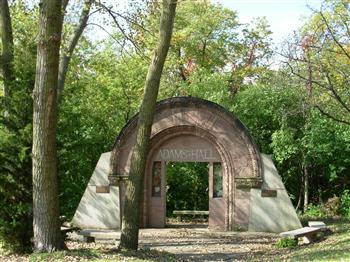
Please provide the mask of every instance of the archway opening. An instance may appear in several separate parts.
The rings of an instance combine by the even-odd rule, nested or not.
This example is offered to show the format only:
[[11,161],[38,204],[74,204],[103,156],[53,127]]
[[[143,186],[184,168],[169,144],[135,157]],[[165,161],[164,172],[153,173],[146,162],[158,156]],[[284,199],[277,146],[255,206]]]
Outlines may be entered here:
[[[208,227],[208,216],[209,208],[209,162],[168,162],[166,165],[166,211],[167,221],[166,219],[167,226],[197,226]],[[185,211],[189,212],[182,214],[180,213]]]
[[[191,218],[192,214],[196,218],[207,217],[209,221],[204,225],[212,229],[226,229],[227,201],[228,196],[226,188],[228,177],[223,168],[223,159],[219,153],[219,149],[215,143],[197,128],[193,130],[186,127],[181,127],[182,132],[175,135],[173,131],[168,137],[161,132],[161,137],[154,139],[157,143],[153,145],[153,150],[150,154],[149,163],[146,175],[147,182],[146,187],[146,197],[148,196],[145,208],[146,212],[144,217],[145,225],[151,227],[163,227],[169,224],[166,218],[172,217],[174,211],[188,211],[187,214],[182,212],[186,218]],[[190,206],[189,202],[194,203],[193,195],[188,196],[184,206],[167,203],[167,188],[169,187],[167,173],[167,166],[184,171],[187,169],[188,173],[198,173],[194,170],[190,170],[191,165],[198,169],[200,165],[204,165],[205,169],[202,176],[205,177],[205,187],[201,192],[205,194],[207,205],[201,207],[205,210],[199,210],[198,204]],[[184,192],[190,192],[198,184],[186,186],[191,179],[182,183],[176,182],[177,186],[183,185]],[[181,214],[177,212],[177,217],[180,218]],[[198,210],[203,212],[194,212]],[[184,225],[182,222],[178,224]],[[185,165],[185,168],[180,165]]]

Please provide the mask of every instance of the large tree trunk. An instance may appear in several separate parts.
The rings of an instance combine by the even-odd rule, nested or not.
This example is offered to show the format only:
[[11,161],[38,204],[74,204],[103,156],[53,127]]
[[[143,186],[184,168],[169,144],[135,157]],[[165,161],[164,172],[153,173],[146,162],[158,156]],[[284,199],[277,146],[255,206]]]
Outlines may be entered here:
[[76,28],[70,40],[69,41],[67,48],[62,48],[62,53],[60,62],[59,66],[58,85],[58,95],[59,97],[64,88],[67,73],[69,65],[69,63],[73,54],[75,48],[84,30],[87,25],[88,20],[91,7],[93,1],[91,0],[85,0],[84,3],[83,8],[80,15],[79,23]]
[[124,206],[124,212],[122,220],[122,230],[121,235],[120,248],[137,250],[138,246],[138,239],[140,212],[140,202],[142,198],[144,174],[147,154],[148,154],[149,142],[155,107],[157,97],[159,88],[160,80],[164,64],[170,44],[176,7],[176,0],[163,0],[163,8],[160,23],[160,32],[158,45],[154,52],[152,60],[149,67],[145,83],[145,94],[141,105],[138,119],[136,144],[133,149],[133,153],[131,159],[131,167],[126,192]]
[[60,232],[58,194],[57,167],[56,133],[57,119],[57,87],[59,60],[59,53],[62,25],[62,11],[61,0],[42,0],[40,3],[40,13],[36,75],[34,91],[33,112],[33,147],[32,151],[33,171],[33,224],[35,249],[39,251],[46,251],[51,252],[63,248],[63,243]]
[[13,38],[11,20],[9,8],[7,0],[0,0],[0,32],[2,44],[2,53],[0,59],[1,70],[2,72],[4,84],[4,96],[9,97],[11,89],[11,84],[14,79],[14,74],[13,65],[14,55]]

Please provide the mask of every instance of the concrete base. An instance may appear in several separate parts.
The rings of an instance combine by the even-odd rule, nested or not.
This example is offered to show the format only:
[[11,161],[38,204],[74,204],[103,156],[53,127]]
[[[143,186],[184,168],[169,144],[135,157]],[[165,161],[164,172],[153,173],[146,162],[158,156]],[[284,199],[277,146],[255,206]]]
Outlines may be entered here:
[[261,232],[281,232],[296,229],[302,227],[297,215],[282,181],[269,155],[261,154],[261,157],[263,165],[263,184],[261,189],[251,189],[251,207],[248,231]]
[[87,187],[72,220],[73,224],[81,228],[98,229],[120,229],[119,191],[119,187],[110,187],[109,184],[108,176],[110,152],[106,153],[103,153],[100,158],[89,182]]

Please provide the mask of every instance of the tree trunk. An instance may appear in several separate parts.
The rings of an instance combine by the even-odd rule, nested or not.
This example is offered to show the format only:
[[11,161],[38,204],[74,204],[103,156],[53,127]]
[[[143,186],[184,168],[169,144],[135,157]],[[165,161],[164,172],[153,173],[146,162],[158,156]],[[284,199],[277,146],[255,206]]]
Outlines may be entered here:
[[11,82],[15,79],[13,65],[14,55],[13,38],[11,20],[9,8],[7,0],[0,0],[0,32],[2,44],[2,52],[0,61],[1,69],[3,77],[4,85],[4,96],[9,98],[11,90]]
[[298,201],[295,209],[297,210],[295,211],[298,211],[301,205],[303,193],[302,188],[304,187],[301,187],[299,191],[298,197]]
[[57,175],[56,125],[57,127],[57,87],[59,60],[59,53],[62,25],[62,11],[61,0],[42,0],[40,3],[40,15],[36,70],[36,74],[33,103],[33,146],[32,150],[33,172],[33,224],[35,249],[39,251],[46,251],[51,252],[63,248],[63,242],[61,237],[59,219],[58,186]]
[[308,207],[309,199],[309,175],[308,170],[306,166],[306,165],[303,166],[304,182],[304,203],[303,208],[304,212],[306,212]]
[[79,23],[76,28],[73,35],[68,44],[68,48],[63,48],[62,53],[62,55],[59,66],[58,85],[58,98],[63,91],[69,64],[75,48],[87,24],[92,3],[92,0],[85,0],[84,5],[82,11],[80,15]]
[[325,169],[322,165],[321,169],[321,173],[318,177],[317,175],[318,187],[318,203],[319,205],[323,205],[322,190],[321,181],[325,174]]
[[161,76],[164,64],[170,44],[176,7],[176,0],[163,0],[163,6],[160,24],[160,32],[158,44],[154,52],[152,60],[149,67],[145,83],[145,92],[138,118],[136,141],[131,158],[131,167],[126,192],[124,206],[124,212],[122,220],[122,226],[120,248],[136,250],[138,247],[138,235],[139,229],[140,207],[142,197],[144,174],[149,145],[149,141],[152,127],[156,101],[158,93]]

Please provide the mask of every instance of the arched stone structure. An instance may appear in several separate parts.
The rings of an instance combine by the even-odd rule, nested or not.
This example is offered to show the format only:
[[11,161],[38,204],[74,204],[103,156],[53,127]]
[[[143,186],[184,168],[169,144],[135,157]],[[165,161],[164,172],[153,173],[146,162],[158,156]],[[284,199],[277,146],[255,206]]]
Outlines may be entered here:
[[[176,152],[180,150],[209,150],[217,152],[219,159],[214,160],[222,163],[223,171],[223,188],[224,194],[221,206],[217,212],[224,212],[223,225],[214,225],[223,229],[230,230],[236,227],[247,229],[249,221],[250,199],[248,188],[260,187],[262,182],[262,176],[260,158],[258,151],[247,130],[239,120],[226,110],[217,104],[197,98],[189,97],[176,97],[159,102],[156,108],[151,136],[150,150],[147,163],[145,181],[145,194],[144,217],[143,221],[145,226],[162,226],[162,223],[152,223],[148,217],[149,212],[161,217],[164,209],[160,210],[152,207],[152,198],[150,194],[150,183],[151,167],[163,145],[171,139],[177,140],[169,150]],[[112,174],[117,175],[127,175],[129,171],[132,146],[135,142],[135,134],[137,119],[137,114],[124,128],[116,141],[112,156]],[[203,140],[194,139],[193,143],[188,139],[190,149],[182,149],[181,140],[189,136]],[[183,161],[191,161],[190,157],[184,157]],[[203,148],[204,140],[209,144]],[[196,159],[196,161],[205,161],[205,159]],[[210,218],[216,216],[210,212]],[[177,161],[173,158],[166,161]]]
[[[281,228],[285,229],[298,228],[300,224],[282,183],[282,187],[277,183],[280,188],[275,190],[270,190],[270,196],[263,196],[263,189],[268,192],[271,188],[265,178],[264,161],[245,126],[232,114],[222,107],[210,101],[191,97],[177,97],[164,100],[157,104],[152,128],[150,146],[145,174],[145,182],[142,213],[142,222],[144,227],[163,227],[165,223],[165,189],[166,181],[165,170],[166,162],[170,161],[189,162],[209,162],[209,227],[214,229],[227,230],[242,230],[277,231]],[[128,176],[132,151],[136,140],[137,115],[136,114],[122,130],[116,140],[110,159],[109,183],[108,188],[118,188],[120,197],[117,202],[119,217],[122,213],[123,199],[125,190],[123,180]],[[288,216],[290,212],[294,212],[292,223],[282,223],[280,227],[274,228],[275,221],[271,223],[270,210],[264,210],[264,198],[276,198],[265,202],[272,204],[268,207],[278,208],[288,202],[287,214],[285,208],[280,209]],[[75,216],[78,222],[85,214],[82,210],[79,214],[80,205]],[[277,190],[281,190],[280,196],[284,196],[282,203],[277,195]],[[91,178],[90,185],[97,185],[96,179]],[[106,187],[106,173],[102,182]],[[115,214],[110,210],[111,218]],[[276,181],[280,179],[276,171],[278,177]]]

